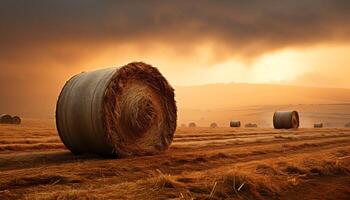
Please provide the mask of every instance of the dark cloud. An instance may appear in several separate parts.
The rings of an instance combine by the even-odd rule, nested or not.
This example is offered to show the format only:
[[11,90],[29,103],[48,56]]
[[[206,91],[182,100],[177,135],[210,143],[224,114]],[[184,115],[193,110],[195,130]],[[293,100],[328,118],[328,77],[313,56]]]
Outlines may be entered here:
[[[67,69],[81,65],[82,61],[94,57],[107,46],[116,49],[132,43],[136,47],[143,47],[144,51],[152,51],[151,47],[153,43],[160,43],[167,48],[174,49],[177,55],[192,56],[196,46],[209,40],[213,46],[213,58],[218,59],[233,57],[250,58],[269,51],[290,47],[297,47],[323,43],[338,43],[349,42],[350,28],[350,0],[305,0],[301,1],[289,0],[204,1],[139,1],[61,0],[57,1],[37,0],[1,0],[0,5],[0,96],[0,111],[8,108],[12,98],[30,98],[26,102],[22,99],[23,107],[28,108],[35,101],[41,101],[46,93],[41,92],[49,90],[47,84],[57,89],[69,75],[61,70]],[[31,98],[29,87],[36,96]],[[59,91],[49,92],[51,97]]]
[[61,44],[92,47],[96,44],[115,42],[141,41],[147,39],[164,43],[174,47],[181,44],[187,44],[189,49],[194,44],[208,38],[215,41],[223,47],[230,49],[233,55],[242,54],[258,54],[267,50],[297,45],[302,45],[327,41],[339,41],[348,40],[348,35],[350,31],[350,25],[348,21],[350,17],[350,2],[346,0],[309,0],[299,1],[287,0],[219,1],[100,1],[67,0],[51,1],[5,0],[1,2],[0,10],[1,52],[17,51],[23,48],[29,48]]

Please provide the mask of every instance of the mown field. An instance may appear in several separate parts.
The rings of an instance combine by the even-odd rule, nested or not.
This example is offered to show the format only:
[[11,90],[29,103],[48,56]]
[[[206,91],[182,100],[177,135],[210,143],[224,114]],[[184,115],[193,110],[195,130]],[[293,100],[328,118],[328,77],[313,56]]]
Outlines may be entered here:
[[178,128],[173,143],[168,151],[159,155],[118,159],[112,158],[104,158],[94,155],[72,155],[62,144],[57,134],[53,120],[33,120],[25,119],[22,125],[0,125],[0,200],[11,199],[350,199],[350,129],[343,128],[284,130],[276,130],[268,128],[257,128],[253,129],[220,127],[216,128]]

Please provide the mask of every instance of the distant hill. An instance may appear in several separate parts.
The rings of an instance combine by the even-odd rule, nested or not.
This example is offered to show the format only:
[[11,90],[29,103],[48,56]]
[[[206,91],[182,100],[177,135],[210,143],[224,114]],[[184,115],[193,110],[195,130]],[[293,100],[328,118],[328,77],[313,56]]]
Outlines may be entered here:
[[273,112],[279,110],[296,110],[300,112],[301,118],[301,127],[312,127],[313,123],[317,123],[322,122],[331,127],[343,127],[345,123],[350,122],[350,89],[321,88],[279,85],[251,84],[212,84],[208,85],[181,87],[176,87],[176,99],[179,110],[178,115],[178,124],[195,122],[200,126],[208,126],[211,122],[215,122],[222,126],[227,126],[230,120],[234,119],[241,120],[243,124],[251,122],[257,123],[262,127],[271,127]]
[[176,98],[179,108],[194,109],[225,109],[240,106],[265,105],[278,105],[301,104],[345,104],[350,103],[350,89],[326,88],[305,87],[295,86],[260,84],[233,84],[213,84],[198,86],[182,86],[176,87]]

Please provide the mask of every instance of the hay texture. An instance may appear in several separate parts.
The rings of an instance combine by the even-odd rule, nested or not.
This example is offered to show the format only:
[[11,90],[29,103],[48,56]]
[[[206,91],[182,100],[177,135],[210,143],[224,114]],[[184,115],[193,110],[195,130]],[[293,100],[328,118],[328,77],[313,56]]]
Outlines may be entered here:
[[241,127],[241,122],[236,120],[232,120],[231,122],[230,120],[230,127]]
[[278,111],[274,113],[273,120],[273,124],[275,129],[294,129],[299,128],[299,123],[300,125],[299,119],[299,115],[297,111]]
[[59,135],[66,147],[74,153],[94,153],[106,155],[116,155],[120,157],[135,155],[146,155],[158,153],[167,149],[172,142],[174,133],[176,128],[177,112],[176,104],[174,98],[174,90],[158,70],[150,65],[140,62],[135,62],[126,65],[120,68],[112,68],[79,74],[70,79],[63,88],[57,103],[56,112],[56,122]]

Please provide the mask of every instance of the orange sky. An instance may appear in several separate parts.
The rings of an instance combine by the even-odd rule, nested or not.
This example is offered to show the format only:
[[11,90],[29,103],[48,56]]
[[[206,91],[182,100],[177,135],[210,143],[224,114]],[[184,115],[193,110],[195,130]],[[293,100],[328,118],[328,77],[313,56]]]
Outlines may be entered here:
[[345,0],[294,1],[290,0],[274,1],[209,1],[182,1],[178,2],[160,1],[135,2],[131,1],[76,1],[65,0],[53,2],[43,0],[34,2],[5,0],[0,2],[0,112],[16,112],[35,117],[39,113],[51,114],[58,94],[65,81],[72,75],[83,71],[110,66],[120,66],[132,61],[144,61],[158,67],[172,85],[197,85],[222,82],[227,83],[232,82],[286,84],[309,86],[350,88],[350,80],[346,75],[350,73],[350,2]]

